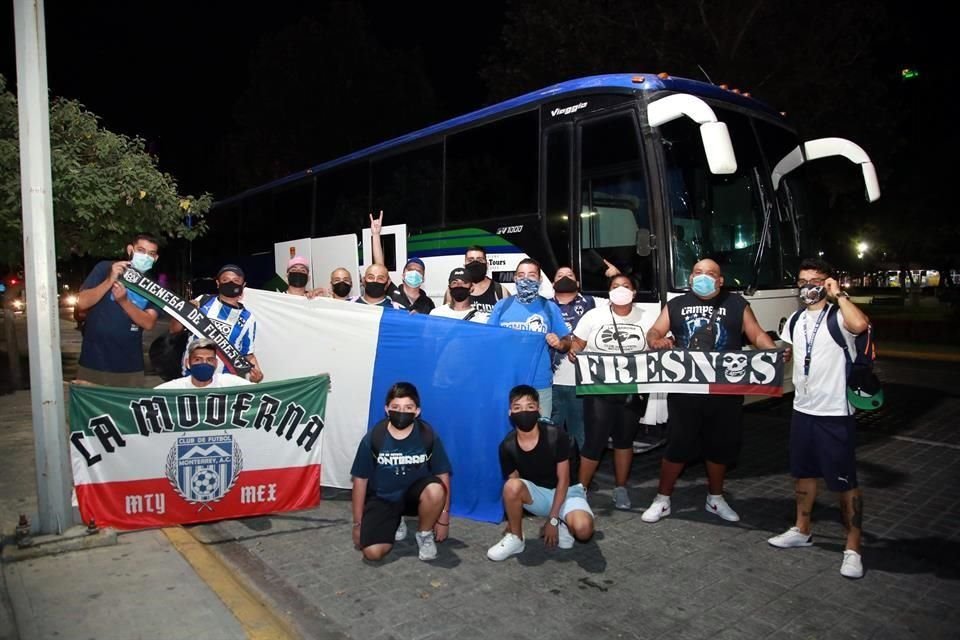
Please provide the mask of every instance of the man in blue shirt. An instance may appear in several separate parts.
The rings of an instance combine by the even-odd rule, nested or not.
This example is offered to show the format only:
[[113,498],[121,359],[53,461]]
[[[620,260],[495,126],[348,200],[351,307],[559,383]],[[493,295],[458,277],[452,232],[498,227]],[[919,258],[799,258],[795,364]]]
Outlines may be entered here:
[[[494,307],[488,320],[488,324],[520,330],[527,330],[545,334],[545,339],[548,346],[561,352],[568,352],[570,345],[569,332],[563,317],[556,304],[539,295],[541,272],[539,262],[528,258],[519,262],[515,272],[516,295],[498,301]],[[536,368],[532,384],[538,392],[540,409],[543,416],[549,418],[552,411],[552,386],[553,376],[550,351],[545,348]]]
[[442,443],[429,424],[419,419],[421,412],[419,395],[415,385],[399,381],[391,387],[386,397],[385,411],[388,417],[375,425],[361,440],[351,471],[353,478],[352,501],[353,523],[353,541],[367,560],[380,560],[392,549],[394,542],[402,541],[408,534],[402,518],[406,514],[419,516],[416,538],[420,560],[429,561],[437,557],[436,543],[445,540],[449,532],[450,478],[451,466]]
[[126,268],[131,266],[142,273],[149,271],[158,259],[158,242],[152,235],[139,233],[126,248],[127,260],[99,262],[85,280],[77,297],[76,309],[86,313],[77,379],[101,385],[127,387],[143,387],[145,382],[142,336],[144,329],[149,330],[155,326],[160,309],[137,294],[129,291],[120,283],[119,278]]

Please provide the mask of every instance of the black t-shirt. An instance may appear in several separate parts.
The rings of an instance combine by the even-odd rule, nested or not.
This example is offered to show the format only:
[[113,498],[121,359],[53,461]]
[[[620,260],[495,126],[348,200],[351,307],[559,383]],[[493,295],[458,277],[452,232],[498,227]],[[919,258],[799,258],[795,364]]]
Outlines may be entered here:
[[667,304],[670,321],[670,329],[676,339],[678,347],[685,349],[689,347],[690,337],[700,328],[708,323],[715,307],[719,306],[715,320],[715,351],[727,351],[740,350],[742,346],[743,316],[748,304],[740,294],[721,292],[715,299],[703,300],[689,292],[671,300]]
[[[520,478],[527,480],[543,488],[555,489],[557,485],[557,463],[570,459],[571,451],[570,438],[564,430],[558,430],[556,448],[555,452],[550,450],[547,433],[548,428],[557,428],[539,425],[540,434],[536,447],[530,451],[524,451],[516,440],[516,430],[512,430],[501,443],[499,449],[500,465],[505,478],[515,471],[519,471]],[[510,453],[511,448],[518,452],[518,460]]]
[[490,314],[497,302],[504,297],[502,291],[498,296],[498,291],[500,286],[497,282],[491,280],[489,287],[484,293],[477,296],[470,295],[469,300],[472,308],[481,313]]
[[435,308],[435,304],[431,298],[422,291],[415,302],[411,303],[404,291],[402,287],[398,287],[394,283],[390,282],[387,286],[387,295],[393,300],[407,309],[426,315]]

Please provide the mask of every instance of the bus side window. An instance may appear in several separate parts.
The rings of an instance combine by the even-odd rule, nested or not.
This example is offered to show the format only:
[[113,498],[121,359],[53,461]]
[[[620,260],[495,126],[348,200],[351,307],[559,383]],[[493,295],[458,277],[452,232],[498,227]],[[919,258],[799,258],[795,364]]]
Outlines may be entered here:
[[441,221],[442,193],[442,145],[437,144],[421,149],[417,149],[375,161],[372,165],[372,211],[384,210],[386,224],[406,223],[408,232],[415,234],[426,228],[440,227]]

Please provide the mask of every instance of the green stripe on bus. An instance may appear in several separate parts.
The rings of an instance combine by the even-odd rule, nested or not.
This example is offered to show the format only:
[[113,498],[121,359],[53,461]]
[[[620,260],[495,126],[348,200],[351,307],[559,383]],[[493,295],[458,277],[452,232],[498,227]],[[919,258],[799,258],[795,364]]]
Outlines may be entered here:
[[440,239],[424,241],[419,241],[409,240],[407,244],[408,252],[420,250],[459,248],[465,249],[472,245],[478,245],[487,247],[514,246],[513,244],[497,236],[468,236],[460,238]]
[[410,238],[411,241],[419,241],[439,239],[479,236],[496,236],[488,231],[478,228],[461,228],[456,229],[433,232],[418,235]]

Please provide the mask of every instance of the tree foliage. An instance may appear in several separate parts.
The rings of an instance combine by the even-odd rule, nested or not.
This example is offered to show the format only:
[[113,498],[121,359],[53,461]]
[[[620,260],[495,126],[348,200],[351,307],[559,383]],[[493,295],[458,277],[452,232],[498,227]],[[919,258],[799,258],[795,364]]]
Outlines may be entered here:
[[[144,140],[112,132],[101,126],[96,116],[74,100],[53,98],[49,107],[53,208],[57,258],[65,258],[71,255],[116,255],[135,233],[145,230],[162,238],[194,239],[207,231],[204,216],[213,201],[208,193],[197,197],[179,195],[175,178],[159,169],[155,158],[146,152]],[[18,264],[22,251],[22,222],[17,103],[15,97],[7,88],[5,79],[0,75],[0,262]]]

